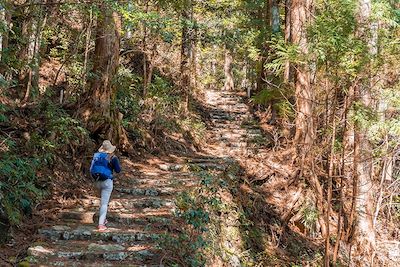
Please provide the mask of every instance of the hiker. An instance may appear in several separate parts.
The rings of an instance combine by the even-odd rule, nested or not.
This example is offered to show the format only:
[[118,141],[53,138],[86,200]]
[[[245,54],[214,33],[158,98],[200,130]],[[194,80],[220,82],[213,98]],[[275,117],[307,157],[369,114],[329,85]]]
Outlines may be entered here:
[[91,176],[95,179],[97,188],[101,190],[101,198],[99,214],[98,230],[103,231],[107,229],[106,225],[107,223],[106,217],[107,213],[108,205],[113,188],[113,172],[119,173],[121,169],[120,163],[118,159],[114,154],[116,147],[108,140],[104,140],[102,145],[94,155],[91,164],[90,170]]

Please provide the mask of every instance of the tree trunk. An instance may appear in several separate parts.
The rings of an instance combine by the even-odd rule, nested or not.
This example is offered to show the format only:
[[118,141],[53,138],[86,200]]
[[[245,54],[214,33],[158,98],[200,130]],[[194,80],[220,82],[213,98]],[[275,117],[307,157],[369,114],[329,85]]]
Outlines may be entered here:
[[155,59],[157,51],[157,42],[154,42],[152,48],[151,54],[149,60],[148,59],[147,69],[146,73],[147,73],[144,85],[145,88],[144,93],[147,92],[148,88],[151,83],[153,74],[154,68],[153,60]]
[[6,73],[8,68],[6,63],[7,51],[9,47],[9,35],[11,24],[11,19],[12,19],[10,10],[6,2],[5,6],[0,7],[1,8],[0,15],[0,20],[4,22],[5,26],[5,31],[1,33],[1,42],[0,47],[1,51],[0,56],[0,75],[5,76],[3,77],[7,76]]
[[279,5],[279,0],[271,0],[271,25],[272,33],[275,34],[280,34],[281,30],[280,20]]
[[24,10],[28,8],[22,8],[20,12],[23,14],[18,14],[18,18],[16,19],[16,23],[20,24],[21,31],[20,33],[22,38],[19,40],[19,51],[17,56],[19,61],[23,62],[23,65],[19,71],[18,77],[19,87],[21,91],[25,90],[23,100],[25,100],[27,94],[29,94],[31,84],[31,80],[32,74],[31,69],[29,65],[30,61],[30,55],[29,57],[31,47],[32,29],[32,24],[29,17],[27,19],[26,15],[30,11]]
[[270,0],[266,0],[264,3],[264,9],[259,9],[257,14],[258,18],[263,23],[259,23],[259,31],[263,33],[264,39],[260,42],[259,47],[260,51],[261,51],[260,55],[260,59],[256,66],[257,79],[256,80],[256,93],[258,93],[265,89],[265,80],[267,79],[265,69],[265,65],[268,55],[268,48],[266,45],[266,41],[270,41],[271,33],[270,27],[271,23]]
[[[144,22],[143,25],[143,36],[142,40],[143,60],[143,94],[142,92],[143,98],[146,98],[148,90],[148,71],[150,67],[149,65],[148,67],[148,62],[149,62],[147,54],[147,43],[148,31],[146,26],[146,22]],[[149,9],[149,3],[150,2],[146,1],[145,8],[145,14],[147,14]]]
[[5,34],[6,36],[7,28],[6,13],[5,9],[0,3],[0,21],[6,22],[5,23],[6,30],[4,32],[0,32],[0,62],[1,60],[4,49],[3,48],[3,41]]
[[197,87],[197,76],[198,78],[197,71],[197,31],[196,29],[192,29],[191,40],[191,53],[190,57],[191,61],[190,66],[191,64],[191,72],[190,70],[191,76],[190,81],[192,89],[193,90],[195,90]]
[[40,51],[40,45],[42,33],[42,30],[46,23],[47,19],[47,14],[45,14],[46,11],[44,6],[38,6],[39,10],[35,10],[38,14],[36,19],[32,20],[32,24],[31,29],[32,31],[29,39],[28,50],[28,58],[29,62],[28,73],[28,78],[26,82],[26,89],[24,98],[22,102],[27,102],[29,98],[31,89],[34,88],[38,88],[39,84],[39,79]]
[[[291,35],[291,0],[285,0],[285,33],[284,31],[285,41],[286,43],[290,43],[292,42]],[[288,61],[287,60],[285,64],[284,75],[284,81],[285,83],[289,83],[291,75],[290,62]]]
[[228,91],[233,90],[234,90],[234,84],[232,68],[233,58],[231,52],[228,48],[225,48],[225,55],[224,68],[225,80],[224,87],[223,89]]
[[184,95],[185,104],[184,105],[184,112],[188,114],[189,108],[189,96],[191,92],[192,88],[191,79],[191,65],[190,67],[191,62],[190,57],[192,52],[192,48],[191,33],[192,32],[191,25],[189,25],[192,20],[193,13],[192,6],[192,0],[184,0],[184,6],[181,12],[182,22],[182,28],[181,51],[180,77],[181,83],[181,89]]
[[[271,36],[271,40],[274,36],[278,36],[282,33],[281,32],[279,5],[279,1],[277,0],[271,0],[271,6],[270,10],[271,14],[270,15],[271,21],[270,23],[272,32]],[[278,87],[281,82],[281,77],[274,72],[269,71],[268,76],[267,78],[272,82],[273,86],[269,86],[271,91],[280,90],[280,88]],[[275,124],[277,115],[276,103],[277,99],[271,99],[270,104],[271,113],[271,117],[268,122],[270,124]],[[271,62],[275,59],[270,57],[269,61]],[[271,54],[275,55],[275,51],[271,51]],[[269,50],[273,50],[270,47]]]
[[80,115],[93,135],[96,136],[113,140],[116,143],[124,150],[130,150],[131,148],[125,132],[121,124],[122,116],[118,111],[112,108],[112,103],[115,99],[116,86],[113,83],[113,79],[116,74],[119,63],[121,21],[119,15],[104,2],[98,5],[100,12],[97,21],[95,47],[93,62],[92,77],[88,82],[89,88],[88,92],[82,97],[83,104],[79,111]]
[[[294,140],[298,144],[304,149],[302,151],[307,152],[307,151],[313,143],[315,135],[313,112],[314,93],[311,87],[310,76],[310,70],[307,64],[297,64],[295,74],[295,85],[296,107],[296,132]],[[290,24],[292,42],[299,47],[299,51],[301,55],[308,55],[308,48],[306,32],[307,25],[310,21],[311,1],[297,0],[292,0],[291,5],[291,26]]]
[[84,61],[82,71],[83,71],[82,76],[86,81],[86,77],[88,72],[88,67],[89,53],[91,41],[92,30],[93,18],[93,13],[92,9],[89,10],[89,14],[88,25],[86,31],[85,49],[84,56]]
[[[374,253],[375,243],[375,233],[373,225],[374,204],[373,171],[373,160],[372,147],[368,139],[367,132],[365,128],[361,125],[355,125],[354,134],[355,139],[354,152],[354,160],[355,188],[356,196],[355,200],[356,216],[356,232],[354,240],[355,244],[355,248],[356,264],[366,265],[372,262]],[[376,43],[371,38],[370,18],[371,12],[371,0],[359,0],[358,23],[358,29],[357,34],[359,38],[369,44],[369,52],[371,55],[375,54]],[[371,82],[369,76],[368,65],[366,69],[361,75],[363,79],[356,84],[355,89],[355,97],[357,102],[361,104],[366,108],[371,107],[372,102],[371,93]]]

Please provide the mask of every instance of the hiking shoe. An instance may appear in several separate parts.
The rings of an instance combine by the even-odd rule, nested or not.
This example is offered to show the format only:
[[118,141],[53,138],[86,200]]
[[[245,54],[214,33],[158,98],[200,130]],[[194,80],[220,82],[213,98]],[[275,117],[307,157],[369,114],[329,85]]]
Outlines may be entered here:
[[98,231],[106,231],[107,229],[108,228],[104,225],[98,225]]

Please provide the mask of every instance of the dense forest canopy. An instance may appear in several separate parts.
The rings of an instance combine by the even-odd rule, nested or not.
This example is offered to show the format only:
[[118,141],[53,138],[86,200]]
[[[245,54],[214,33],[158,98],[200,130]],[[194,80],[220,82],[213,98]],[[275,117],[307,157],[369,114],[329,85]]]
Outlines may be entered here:
[[[247,230],[243,243],[238,242],[239,264],[207,244],[217,244],[198,224],[210,225],[224,217],[208,202],[193,200],[197,211],[190,220],[181,214],[189,226],[199,216],[186,239],[176,239],[176,255],[167,259],[181,266],[326,266],[398,266],[400,262],[400,115],[400,0],[395,0],[154,0],[0,0],[0,228],[0,244],[19,239],[16,233],[30,220],[46,218],[43,211],[50,210],[48,203],[62,205],[62,199],[81,198],[81,190],[88,183],[87,172],[90,157],[104,139],[108,139],[118,146],[120,154],[132,161],[164,155],[195,155],[212,143],[207,134],[216,130],[210,123],[215,115],[203,104],[226,92],[234,92],[249,108],[253,117],[242,123],[258,125],[264,138],[255,141],[257,149],[253,154],[245,152],[233,158],[241,169],[225,190],[232,200],[238,200],[234,209],[250,215],[238,223]],[[302,249],[287,249],[273,238],[291,230],[312,245],[303,245],[314,252],[303,259]],[[180,245],[194,241],[193,246],[178,253]],[[243,188],[255,195],[244,201]],[[277,230],[271,213],[282,223]],[[24,252],[16,254],[14,263],[20,261]],[[39,226],[33,226],[24,235],[35,232]],[[210,184],[200,183],[199,188],[211,188]]]

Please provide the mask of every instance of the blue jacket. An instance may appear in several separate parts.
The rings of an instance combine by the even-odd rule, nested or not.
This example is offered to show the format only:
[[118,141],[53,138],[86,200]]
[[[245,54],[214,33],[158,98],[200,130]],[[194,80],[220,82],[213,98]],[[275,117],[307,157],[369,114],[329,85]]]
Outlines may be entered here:
[[[120,163],[117,157],[115,156],[113,156],[105,168],[107,168],[106,170],[102,170],[101,173],[106,174],[108,179],[113,179],[113,172],[120,173],[121,169]],[[108,153],[98,152],[94,154],[93,159],[91,163],[90,171],[93,175],[93,172],[97,172],[95,170],[97,167],[104,168],[104,166],[94,166],[95,160],[97,158],[103,158],[108,156]]]

